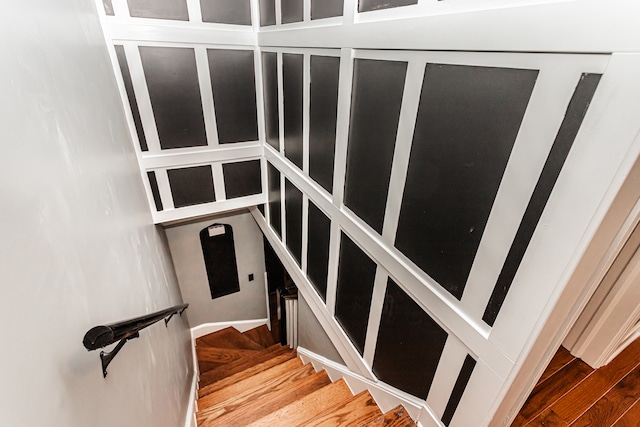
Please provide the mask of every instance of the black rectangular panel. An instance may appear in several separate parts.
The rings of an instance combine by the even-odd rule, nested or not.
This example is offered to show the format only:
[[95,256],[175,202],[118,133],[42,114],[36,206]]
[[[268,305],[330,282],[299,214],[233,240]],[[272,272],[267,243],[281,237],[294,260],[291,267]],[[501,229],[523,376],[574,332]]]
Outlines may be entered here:
[[167,170],[167,174],[171,189],[175,207],[178,208],[193,205],[201,204],[215,201],[215,196],[213,184],[212,169],[210,165],[192,167],[177,169],[171,169]]
[[313,55],[310,60],[310,112],[309,135],[309,176],[330,193],[332,193],[335,151],[338,93],[340,58],[334,57],[317,56]]
[[269,145],[279,151],[280,147],[279,138],[279,113],[278,90],[277,54],[273,52],[262,52],[263,73],[264,95],[265,121],[266,129],[266,140]]
[[142,124],[131,76],[131,75],[123,45],[115,45],[115,50],[123,80],[136,130],[141,151],[148,151],[148,148]]
[[332,17],[343,16],[343,10],[344,0],[311,0],[311,20],[322,19]]
[[461,400],[467,385],[476,365],[476,360],[469,355],[467,355],[453,389],[441,420],[445,426],[449,425]]
[[425,400],[430,389],[448,334],[408,295],[394,282],[394,281],[389,278],[385,297],[372,370],[379,379],[397,388]]
[[147,171],[147,175],[152,193],[155,205],[157,211],[163,211],[163,206],[162,201],[160,195],[159,189],[155,172],[153,171]]
[[425,73],[396,237],[396,247],[455,297],[461,298],[471,268],[538,74],[536,70],[432,64],[428,64]]
[[251,9],[250,0],[200,0],[202,18],[203,22],[242,25],[251,25]]
[[149,18],[188,21],[189,19],[186,0],[127,0],[130,16],[133,17]]
[[358,9],[359,12],[365,12],[383,9],[393,8],[398,7],[417,4],[419,0],[359,0],[359,4]]
[[276,24],[275,7],[275,0],[259,0],[260,14],[260,26],[270,26]]
[[274,166],[269,163],[268,166],[268,182],[269,190],[268,199],[270,215],[270,224],[273,229],[280,237],[282,236],[281,227],[281,196],[280,173]]
[[377,266],[349,237],[342,233],[341,237],[335,309],[335,317],[360,353],[363,354],[376,270]]
[[326,300],[329,252],[331,222],[327,216],[318,208],[313,203],[309,202],[308,211],[308,236],[307,240],[308,244],[307,255],[307,274],[310,281],[324,301]]
[[214,224],[202,230],[199,235],[212,299],[235,293],[240,291],[234,240],[232,227],[227,224]]
[[303,0],[281,0],[282,22],[284,24],[288,23],[299,22],[303,20]]
[[407,62],[356,59],[354,63],[353,86],[344,201],[345,205],[376,231],[382,234],[382,229],[389,185],[394,150],[405,81]]
[[533,235],[572,146],[598,85],[601,75],[597,74],[583,74],[575,90],[542,171],[513,241],[498,278],[492,294],[483,315],[483,319],[488,325],[493,326]]
[[241,162],[222,164],[224,178],[226,197],[228,199],[258,194],[262,193],[261,169],[260,160],[253,160]]
[[302,247],[302,209],[303,199],[302,192],[293,184],[289,181],[285,179],[285,212],[286,234],[286,244],[289,250],[299,265],[301,265]]
[[162,47],[149,47],[141,46],[139,48],[161,146],[162,149],[182,148],[207,145],[200,90],[198,80],[194,49],[190,48]]
[[299,54],[283,54],[283,83],[284,105],[284,140],[285,156],[301,169],[303,168],[303,55]]
[[111,0],[102,0],[103,5],[105,12],[105,14],[109,16],[113,16],[115,15],[114,12],[112,2]]
[[254,50],[235,50],[207,49],[210,75],[213,93],[215,111],[219,142],[222,144],[227,143],[251,141],[258,141],[258,135],[254,57]]

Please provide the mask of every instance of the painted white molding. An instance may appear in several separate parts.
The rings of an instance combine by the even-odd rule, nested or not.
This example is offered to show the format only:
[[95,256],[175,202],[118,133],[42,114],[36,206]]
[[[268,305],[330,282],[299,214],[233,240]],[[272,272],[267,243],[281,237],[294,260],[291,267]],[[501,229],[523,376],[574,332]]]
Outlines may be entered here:
[[[194,218],[218,213],[229,212],[235,210],[251,207],[262,204],[266,202],[266,194],[263,193],[255,195],[196,205],[178,208],[170,209],[165,205],[165,210],[158,212],[152,212],[154,223],[159,224],[183,219]],[[162,174],[157,174],[159,178]],[[160,187],[160,179],[158,183]],[[163,204],[165,200],[163,196]]]
[[230,327],[237,329],[241,333],[260,326],[263,325],[268,325],[269,319],[265,318],[263,319],[239,320],[222,322],[208,323],[202,324],[191,328],[191,335],[193,340],[211,333]]
[[184,427],[197,427],[196,415],[197,413],[197,394],[199,378],[199,370],[197,360],[197,356],[195,346],[195,342],[192,335],[191,344],[193,369],[192,382],[189,399],[189,404],[187,408]]
[[346,382],[353,393],[356,394],[365,390],[369,391],[382,411],[386,412],[401,404],[407,411],[414,420],[418,419],[425,405],[425,401],[380,382],[376,382],[362,376],[350,370],[345,366],[335,362],[315,353],[310,351],[303,347],[297,347],[298,356],[306,363],[311,363],[316,371],[325,370],[333,382],[341,378]]

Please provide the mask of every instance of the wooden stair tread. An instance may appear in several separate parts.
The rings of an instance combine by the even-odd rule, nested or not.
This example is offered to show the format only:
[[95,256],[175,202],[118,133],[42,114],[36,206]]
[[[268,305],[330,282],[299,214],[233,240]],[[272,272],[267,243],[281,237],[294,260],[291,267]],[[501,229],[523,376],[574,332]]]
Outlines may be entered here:
[[198,395],[200,398],[223,388],[230,386],[268,369],[292,359],[296,358],[296,353],[290,351],[285,353],[275,356],[263,362],[255,364],[241,371],[226,377],[213,383],[200,388],[198,391]]
[[638,401],[612,426],[615,427],[637,427],[640,423],[640,401]]
[[328,385],[293,402],[249,424],[250,427],[269,426],[292,426],[303,425],[317,415],[321,413],[329,406],[334,406],[339,404],[352,397],[351,392],[345,382],[341,379]]
[[242,358],[225,364],[221,364],[219,367],[201,373],[200,378],[200,387],[203,387],[225,378],[229,376],[242,371],[250,367],[254,364],[263,362],[269,360],[282,354],[291,353],[295,354],[295,352],[289,348],[276,344],[262,351],[256,352],[252,357]]
[[243,333],[243,335],[265,348],[272,346],[276,343],[271,333],[266,325],[262,325],[252,329]]
[[401,404],[395,408],[382,415],[371,421],[364,424],[363,427],[413,427],[416,425],[407,412],[405,408]]
[[303,366],[302,361],[298,358],[294,358],[258,373],[255,375],[206,395],[198,400],[199,407],[206,408],[217,404],[238,396],[243,393],[252,390],[257,387],[263,387],[267,382],[279,377],[289,375],[297,369]]
[[201,374],[212,370],[234,361],[243,360],[256,356],[259,352],[258,350],[235,349],[231,348],[217,348],[203,347],[201,348],[196,348],[196,354],[197,356],[199,369]]
[[200,337],[196,339],[196,349],[204,347],[211,347],[237,349],[252,350],[260,350],[264,348],[263,346],[255,342],[232,327],[228,327],[219,331]]
[[360,426],[374,420],[383,414],[382,413],[368,390],[365,390],[340,405],[330,408],[305,424],[306,427],[314,426],[331,427],[348,427],[357,425]]
[[264,393],[258,396],[254,393],[248,393],[241,397],[225,404],[221,410],[209,413],[207,417],[202,418],[199,427],[227,426],[245,426],[314,392],[331,383],[331,381],[325,371],[313,373],[307,377],[283,385],[279,384],[270,384],[265,387]]

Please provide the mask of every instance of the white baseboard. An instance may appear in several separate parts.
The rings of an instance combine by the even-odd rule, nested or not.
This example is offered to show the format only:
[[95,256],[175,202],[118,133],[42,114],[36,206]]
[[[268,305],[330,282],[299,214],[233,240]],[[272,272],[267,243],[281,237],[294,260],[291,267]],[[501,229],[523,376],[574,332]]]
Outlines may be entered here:
[[208,323],[199,325],[191,328],[191,335],[193,340],[200,337],[223,329],[229,327],[233,327],[240,332],[244,332],[246,331],[262,325],[268,324],[269,318],[265,318],[263,319],[258,319],[235,321]]
[[403,405],[413,420],[424,420],[425,401],[409,394],[401,391],[381,382],[376,382],[361,376],[351,371],[345,366],[312,352],[302,347],[297,347],[298,356],[306,363],[312,363],[316,371],[325,370],[333,382],[341,378],[343,378],[354,394],[359,393],[365,389],[369,391],[382,411],[386,412],[399,405]]
[[[197,361],[197,357],[195,347],[195,342],[192,337],[191,341],[192,357],[193,369],[192,382],[189,399],[189,405],[187,409],[186,417],[184,427],[197,427],[196,417],[197,409],[197,394],[199,378],[199,370]],[[193,331],[191,336],[193,337]]]

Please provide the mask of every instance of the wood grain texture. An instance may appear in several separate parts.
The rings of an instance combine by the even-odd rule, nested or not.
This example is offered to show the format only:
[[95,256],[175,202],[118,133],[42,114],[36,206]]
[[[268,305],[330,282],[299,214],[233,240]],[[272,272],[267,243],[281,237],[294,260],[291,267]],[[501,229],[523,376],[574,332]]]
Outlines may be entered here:
[[330,408],[305,424],[306,427],[347,427],[365,424],[377,418],[382,414],[375,401],[369,392],[365,390],[337,407]]
[[260,350],[264,347],[245,336],[234,328],[229,327],[219,331],[200,337],[196,339],[196,348],[203,347],[210,347],[236,349],[255,350]]
[[618,420],[616,422],[613,426],[616,427],[636,427],[640,426],[640,401],[638,401]]
[[352,397],[350,390],[343,380],[339,380],[324,387],[319,390],[304,397],[250,424],[249,427],[268,426],[290,426],[303,425],[328,407],[337,405]]
[[261,347],[266,348],[276,344],[271,333],[266,325],[262,325],[252,329],[243,333],[244,336],[250,339],[260,345]]
[[576,358],[567,350],[563,347],[560,347],[538,381],[538,384],[543,382],[568,364]]
[[384,414],[371,421],[364,423],[362,427],[415,427],[416,425],[410,417],[404,407],[400,405]]
[[253,357],[259,352],[257,350],[235,349],[224,348],[196,347],[196,352],[200,373],[204,373],[217,368],[228,363]]

